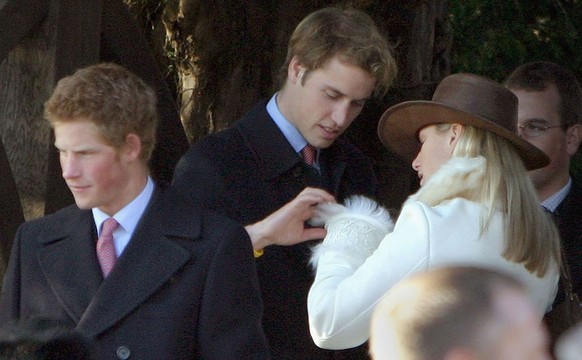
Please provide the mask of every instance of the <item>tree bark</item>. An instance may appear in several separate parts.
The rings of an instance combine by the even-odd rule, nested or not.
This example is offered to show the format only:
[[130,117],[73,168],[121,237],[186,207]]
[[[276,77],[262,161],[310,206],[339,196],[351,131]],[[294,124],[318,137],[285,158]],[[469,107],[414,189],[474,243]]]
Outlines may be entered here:
[[[55,40],[53,28],[54,24],[44,20],[37,12],[29,22],[23,21],[29,28],[20,28],[17,37],[11,38],[3,48],[3,56],[0,60],[0,134],[24,210],[24,214],[27,219],[38,217],[43,213],[50,134],[50,127],[42,118],[43,104],[52,88],[55,71],[45,64],[54,62],[54,44]],[[9,1],[5,6],[14,8],[0,21],[7,26],[11,25],[16,14],[22,15],[30,5],[35,8],[41,5],[38,1],[16,2]],[[43,15],[48,17],[48,2],[44,2],[47,6],[47,11]],[[34,29],[35,35],[31,35]]]

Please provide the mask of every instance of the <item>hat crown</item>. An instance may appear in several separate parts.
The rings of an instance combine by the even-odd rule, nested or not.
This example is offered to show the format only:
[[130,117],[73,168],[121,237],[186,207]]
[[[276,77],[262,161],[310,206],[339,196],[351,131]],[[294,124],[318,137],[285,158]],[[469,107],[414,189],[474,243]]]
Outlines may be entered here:
[[465,112],[502,127],[511,132],[516,131],[517,121],[518,117],[517,110],[517,105],[518,99],[511,91],[499,84],[489,79],[473,74],[454,74],[444,78],[435,91],[432,100],[442,104]]
[[419,131],[424,127],[439,123],[457,123],[476,127],[496,134],[512,143],[523,160],[527,170],[531,170],[545,166],[549,163],[549,159],[542,151],[518,136],[517,132],[518,108],[518,99],[511,91],[494,81],[478,75],[462,73],[450,75],[443,79],[436,89],[431,101],[419,100],[402,102],[391,107],[384,112],[378,124],[378,135],[383,144],[407,160],[412,161],[420,150],[420,144],[417,137]]

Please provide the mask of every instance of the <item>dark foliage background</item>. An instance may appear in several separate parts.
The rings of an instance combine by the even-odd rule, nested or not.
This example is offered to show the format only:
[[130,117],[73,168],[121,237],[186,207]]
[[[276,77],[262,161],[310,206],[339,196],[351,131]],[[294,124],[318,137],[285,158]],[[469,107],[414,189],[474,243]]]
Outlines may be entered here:
[[[577,76],[578,80],[582,82],[582,1],[576,0],[519,1],[475,0],[452,0],[449,4],[450,18],[453,34],[453,43],[451,51],[451,64],[452,72],[472,72],[488,76],[500,82],[504,80],[514,68],[524,63],[537,60],[552,61],[569,67]],[[580,148],[571,168],[578,176],[582,178],[582,156]]]

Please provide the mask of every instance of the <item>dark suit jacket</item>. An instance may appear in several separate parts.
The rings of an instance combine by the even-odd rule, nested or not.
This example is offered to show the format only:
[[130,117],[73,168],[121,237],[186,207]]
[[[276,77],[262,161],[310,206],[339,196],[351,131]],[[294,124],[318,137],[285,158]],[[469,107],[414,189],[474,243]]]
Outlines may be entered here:
[[582,184],[573,178],[572,186],[566,197],[560,204],[556,210],[557,221],[566,261],[569,267],[570,274],[575,292],[582,297]]
[[[307,186],[320,187],[328,190],[341,200],[348,195],[359,194],[374,196],[375,188],[375,179],[370,161],[356,148],[340,138],[330,147],[321,151],[319,159],[323,176],[302,161],[265,110],[266,102],[262,101],[228,130],[208,136],[194,144],[177,165],[173,182],[175,189],[197,203],[201,203],[246,225],[259,221],[291,200]],[[335,353],[317,348],[310,337],[307,318],[306,300],[309,289],[313,281],[313,272],[308,263],[313,244],[305,243],[289,247],[275,246],[268,247],[263,256],[257,259],[257,266],[265,310],[263,325],[274,359],[321,359],[332,358]]]
[[57,320],[93,339],[97,359],[149,359],[269,359],[267,344],[260,326],[262,312],[254,262],[248,236],[242,227],[231,220],[184,205],[166,192],[155,194],[138,225],[131,240],[106,280],[101,275],[95,252],[96,232],[91,211],[70,206],[54,214],[22,225],[16,236],[0,302],[0,321],[18,319],[45,318]]

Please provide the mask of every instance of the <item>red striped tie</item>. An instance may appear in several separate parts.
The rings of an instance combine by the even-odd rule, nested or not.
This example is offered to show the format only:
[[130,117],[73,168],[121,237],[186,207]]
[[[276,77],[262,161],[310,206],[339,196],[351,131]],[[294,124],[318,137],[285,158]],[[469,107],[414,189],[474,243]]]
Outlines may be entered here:
[[301,152],[304,160],[307,165],[313,166],[316,156],[316,149],[313,145],[307,144],[302,150]]
[[103,222],[102,227],[101,233],[97,242],[97,256],[105,279],[115,264],[117,258],[114,245],[113,238],[113,233],[117,228],[119,224],[116,220],[112,218],[108,218]]

